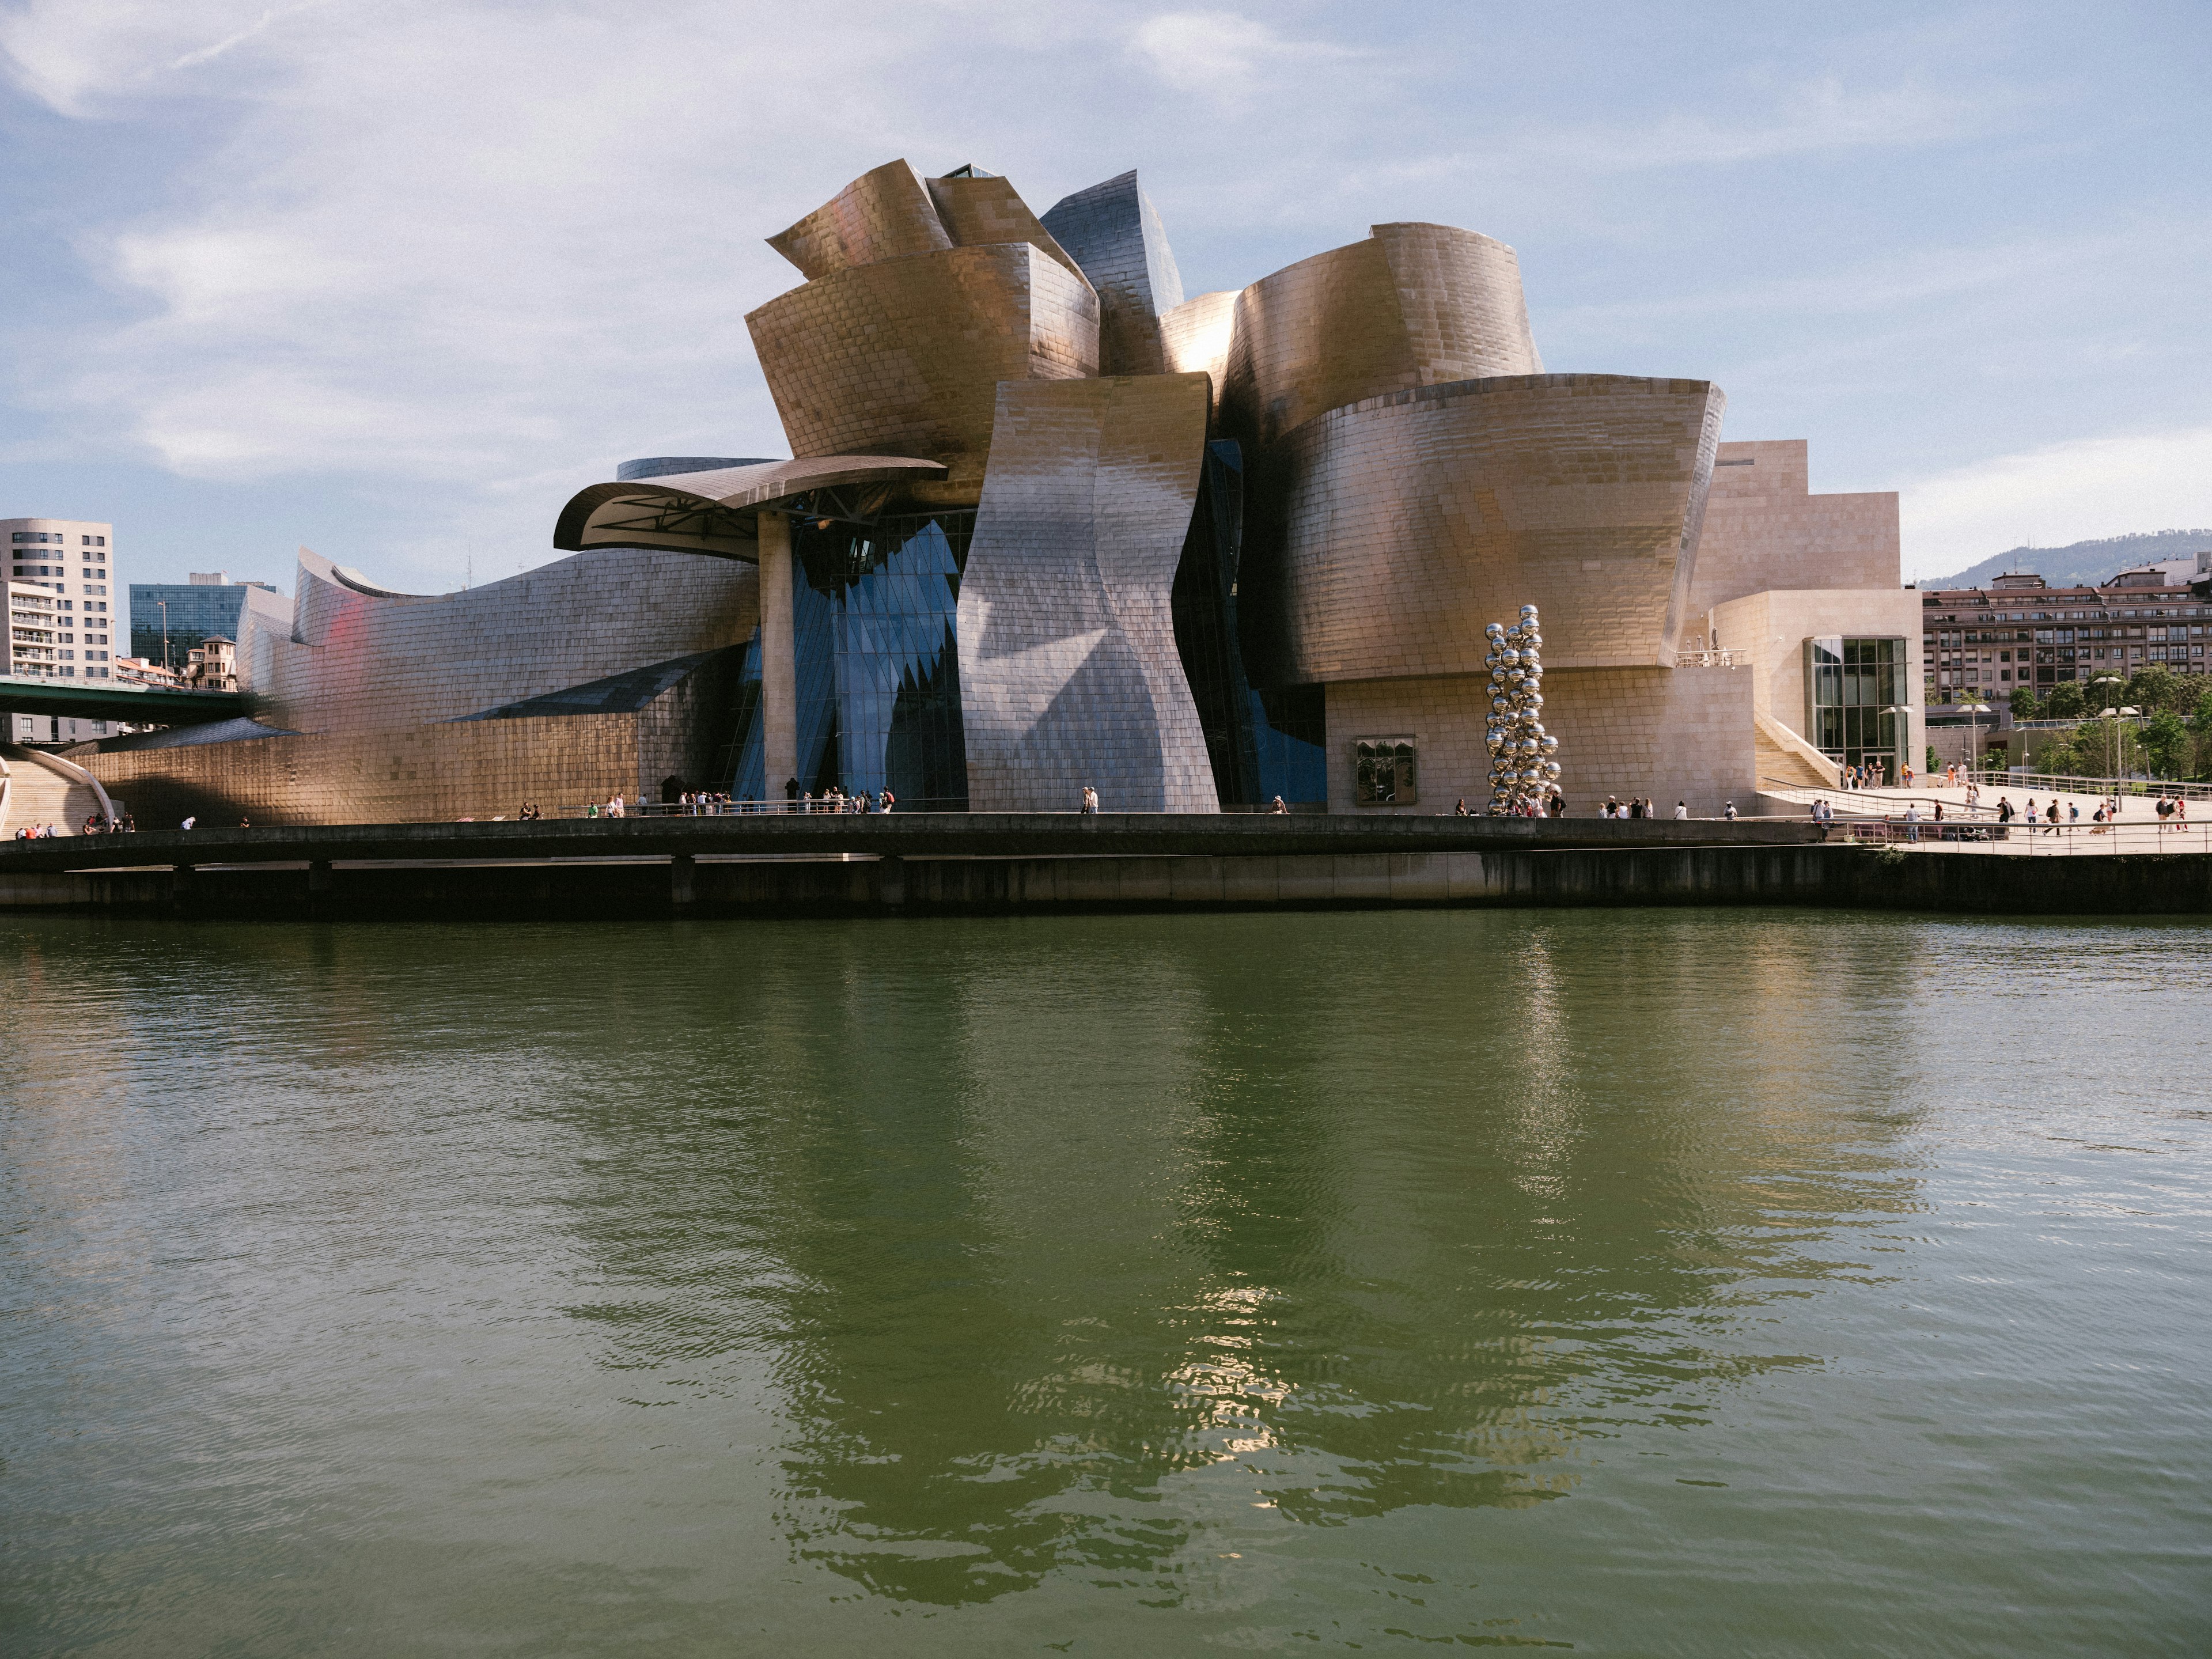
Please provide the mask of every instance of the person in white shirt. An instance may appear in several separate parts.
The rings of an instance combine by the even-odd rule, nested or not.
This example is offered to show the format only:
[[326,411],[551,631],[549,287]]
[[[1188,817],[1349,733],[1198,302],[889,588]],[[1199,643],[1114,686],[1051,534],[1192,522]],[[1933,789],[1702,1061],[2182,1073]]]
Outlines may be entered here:
[[1677,805],[1673,815],[1677,821],[1686,820],[1689,815],[1686,801],[1678,800]]

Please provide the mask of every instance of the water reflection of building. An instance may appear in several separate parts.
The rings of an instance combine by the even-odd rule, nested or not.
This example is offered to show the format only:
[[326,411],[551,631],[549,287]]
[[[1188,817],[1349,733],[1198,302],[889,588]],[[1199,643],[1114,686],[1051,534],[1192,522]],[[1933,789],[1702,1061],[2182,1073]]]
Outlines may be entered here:
[[1220,1527],[1343,1524],[1419,1506],[1528,1506],[1574,1490],[1590,1447],[1638,1422],[1698,1423],[1719,1390],[1803,1358],[1768,1346],[1770,1303],[1852,1267],[1848,1235],[1912,1200],[1883,1149],[1884,1121],[1774,1085],[1776,1077],[1850,1076],[1876,1101],[1905,1058],[1887,1016],[1887,929],[1754,944],[1730,923],[1571,916],[1544,923],[1486,915],[1392,928],[1389,953],[1360,928],[1095,924],[1039,934],[993,924],[933,930],[926,977],[884,959],[872,936],[809,929],[749,939],[739,997],[725,1062],[748,1080],[702,1117],[606,1111],[577,1225],[584,1247],[647,1289],[636,1311],[612,1290],[601,1327],[610,1366],[696,1376],[704,1354],[757,1352],[771,1367],[788,1431],[776,1454],[778,1517],[794,1553],[886,1596],[941,1604],[992,1599],[1071,1568],[1091,1577],[1171,1578]]
[[[1723,398],[1711,383],[1546,371],[1512,248],[1471,230],[1412,222],[1376,227],[1234,292],[1186,296],[1160,216],[1132,173],[1068,197],[1040,217],[1008,180],[969,167],[925,179],[903,161],[874,168],[770,241],[804,278],[746,319],[794,459],[665,457],[627,463],[559,514],[562,566],[457,596],[403,595],[307,555],[287,619],[249,607],[238,623],[241,674],[285,736],[217,732],[93,766],[150,800],[165,786],[198,788],[258,819],[444,813],[468,797],[555,800],[708,784],[746,796],[889,788],[908,806],[1062,810],[1094,784],[1110,809],[1211,811],[1279,796],[1340,810],[1429,811],[1480,796],[1489,770],[1487,623],[1540,605],[1547,630],[1547,719],[1584,794],[1663,795],[1715,812],[1763,780],[1826,781],[1833,759],[1918,754],[1918,714],[1899,701],[1825,723],[1803,695],[1809,641],[1889,651],[1907,690],[1917,679],[1917,611],[1899,585],[1893,495],[1812,495],[1802,444],[1720,441]],[[609,711],[585,684],[667,671],[659,696],[705,674],[650,719],[641,710]],[[1395,757],[1388,802],[1358,800],[1354,773],[1363,745]],[[493,732],[463,726],[527,704],[537,723]],[[393,671],[418,663],[434,687],[392,688]],[[629,725],[559,725],[640,713]]]

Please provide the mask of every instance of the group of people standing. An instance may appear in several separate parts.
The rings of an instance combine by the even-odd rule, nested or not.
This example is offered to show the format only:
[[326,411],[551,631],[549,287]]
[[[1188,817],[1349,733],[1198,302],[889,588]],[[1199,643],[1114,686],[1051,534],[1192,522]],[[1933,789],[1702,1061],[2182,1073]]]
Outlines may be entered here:
[[[122,811],[111,817],[96,812],[88,815],[76,832],[84,836],[136,832],[135,820],[127,811]],[[42,825],[22,826],[15,831],[13,839],[18,842],[59,837],[64,833],[52,823]]]

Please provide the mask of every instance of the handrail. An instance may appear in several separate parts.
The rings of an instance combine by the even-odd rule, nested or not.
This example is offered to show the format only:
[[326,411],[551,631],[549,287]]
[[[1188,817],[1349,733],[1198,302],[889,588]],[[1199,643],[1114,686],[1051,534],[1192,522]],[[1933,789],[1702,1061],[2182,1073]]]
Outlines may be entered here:
[[1983,821],[1906,823],[1895,819],[1857,820],[1837,826],[1845,841],[1941,850],[1948,845],[1968,844],[2014,854],[2087,855],[2121,853],[2212,853],[2212,821],[2191,823],[2065,823],[2052,825],[2039,818],[2032,822],[2023,818],[2009,823],[1989,823]]
[[1968,774],[1984,788],[1995,785],[2047,789],[2087,795],[2117,795],[2147,798],[2155,793],[2196,800],[2212,799],[2212,784],[2139,777],[2130,778],[2081,777],[2067,775],[2013,771],[2008,769],[1983,768]]
[[58,773],[69,781],[88,785],[96,798],[103,821],[112,822],[118,817],[112,802],[100,781],[87,769],[61,757],[37,749],[28,749],[25,751],[40,764]]

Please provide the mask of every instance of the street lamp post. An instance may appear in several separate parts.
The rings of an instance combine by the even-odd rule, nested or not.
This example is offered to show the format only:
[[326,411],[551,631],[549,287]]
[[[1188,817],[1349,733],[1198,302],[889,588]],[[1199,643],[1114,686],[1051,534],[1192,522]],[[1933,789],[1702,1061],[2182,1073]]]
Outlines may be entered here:
[[[2116,735],[2116,726],[2108,726],[2108,761],[2107,775],[2110,779],[2116,769],[2116,761],[2113,757],[2113,744]],[[2094,679],[2091,684],[2102,687],[2118,686],[2124,683],[2118,677],[2106,675]],[[2117,719],[2117,711],[2113,707],[2106,707],[2098,718],[2107,720]]]
[[1980,714],[1991,712],[1990,706],[1978,701],[1966,704],[1966,711],[1970,714],[1970,741],[1967,768],[1970,783],[1972,779],[1980,755],[1978,739],[1978,717]]
[[169,637],[167,616],[167,601],[156,601],[161,610],[162,617],[163,667],[166,673],[170,669],[170,655]]

